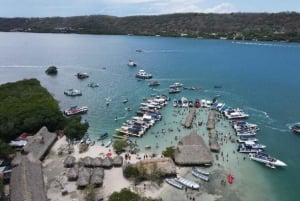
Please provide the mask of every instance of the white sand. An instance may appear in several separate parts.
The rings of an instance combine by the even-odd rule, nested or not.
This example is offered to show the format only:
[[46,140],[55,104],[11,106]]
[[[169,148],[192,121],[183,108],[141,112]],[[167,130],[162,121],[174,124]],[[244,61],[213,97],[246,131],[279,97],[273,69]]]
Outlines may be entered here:
[[[47,195],[49,199],[57,201],[66,201],[83,200],[84,194],[84,190],[78,190],[75,182],[68,182],[66,175],[67,169],[63,167],[63,162],[68,153],[65,153],[61,156],[58,155],[59,150],[68,145],[64,136],[55,143],[50,152],[48,156],[43,163],[45,179],[45,184],[47,187]],[[124,188],[129,188],[134,191],[139,193],[141,195],[152,197],[158,197],[167,185],[158,186],[149,182],[142,183],[137,186],[123,177],[122,167],[114,167],[111,169],[105,170],[105,174],[103,183],[103,187],[97,188],[97,193],[105,197],[107,197],[114,192],[119,191]],[[77,161],[81,158],[88,156],[93,157],[105,156],[108,152],[112,153],[112,158],[116,155],[111,148],[113,147],[107,148],[98,143],[94,145],[89,147],[88,151],[83,153],[79,153],[78,145],[74,145],[74,151],[71,155],[75,157]],[[126,162],[124,158],[124,163],[135,163],[140,160],[136,155],[131,155],[131,160]],[[61,193],[61,185],[56,181],[59,181],[65,189],[69,192],[68,195],[62,196]],[[140,153],[140,154],[141,158],[145,155]],[[125,154],[126,153],[122,153],[123,159]]]

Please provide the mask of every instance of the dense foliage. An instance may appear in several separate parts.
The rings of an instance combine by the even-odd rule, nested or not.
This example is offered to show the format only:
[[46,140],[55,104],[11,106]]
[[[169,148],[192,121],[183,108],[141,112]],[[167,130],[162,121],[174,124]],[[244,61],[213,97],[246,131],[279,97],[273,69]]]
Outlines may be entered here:
[[87,132],[89,125],[84,123],[81,123],[81,116],[72,116],[66,119],[66,125],[63,130],[66,137],[72,139],[72,138],[79,139]]
[[177,36],[181,36],[184,32],[184,36],[193,37],[216,38],[225,37],[229,39],[262,40],[273,40],[296,41],[300,41],[300,14],[293,12],[284,12],[280,13],[232,13],[228,14],[196,13],[186,13],[151,16],[139,16],[119,17],[99,15],[68,17],[34,18],[0,18],[0,31],[13,31],[36,32],[67,33],[96,34],[123,34],[146,35]]
[[162,199],[155,199],[148,197],[143,197],[139,195],[138,194],[133,192],[126,188],[124,188],[119,192],[115,192],[109,196],[109,197],[108,201],[162,201]]
[[27,79],[29,80],[24,80],[13,83],[4,84],[0,86],[0,127],[1,139],[7,141],[14,138],[23,132],[36,133],[41,127],[46,126],[48,130],[52,132],[58,129],[62,129],[65,123],[63,114],[60,110],[57,102],[46,89],[42,87],[37,79]]
[[175,151],[174,147],[166,147],[166,148],[162,153],[163,156],[172,158],[173,159],[174,159],[174,155]]
[[58,71],[57,72],[57,67],[55,66],[52,66],[48,67],[46,71],[45,70],[46,74],[51,75],[57,75]]
[[127,146],[128,148],[128,143],[124,140],[116,140],[115,142],[114,140],[113,146],[114,150],[118,153],[120,153],[124,151]]
[[9,154],[14,153],[14,150],[5,142],[0,139],[0,158],[5,157],[7,157]]

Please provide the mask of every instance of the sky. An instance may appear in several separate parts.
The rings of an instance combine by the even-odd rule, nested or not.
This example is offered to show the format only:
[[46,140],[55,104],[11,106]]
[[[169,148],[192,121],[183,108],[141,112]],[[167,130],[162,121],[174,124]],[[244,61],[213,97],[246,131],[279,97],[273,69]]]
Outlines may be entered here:
[[300,12],[300,0],[0,0],[0,17],[48,17],[59,16],[63,17],[70,16],[95,15],[109,15],[121,17],[125,16],[146,15],[157,15],[175,13],[193,12],[204,13],[220,13],[243,12],[266,12],[270,13],[285,12]]

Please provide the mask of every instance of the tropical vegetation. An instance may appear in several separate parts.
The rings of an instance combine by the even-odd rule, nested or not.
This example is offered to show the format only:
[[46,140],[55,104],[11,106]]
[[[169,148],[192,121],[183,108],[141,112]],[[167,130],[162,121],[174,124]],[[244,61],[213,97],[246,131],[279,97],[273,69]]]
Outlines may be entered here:
[[161,198],[157,199],[152,198],[148,197],[144,197],[139,195],[139,194],[133,192],[126,188],[124,188],[119,192],[115,192],[110,195],[108,201],[162,201],[162,199]]

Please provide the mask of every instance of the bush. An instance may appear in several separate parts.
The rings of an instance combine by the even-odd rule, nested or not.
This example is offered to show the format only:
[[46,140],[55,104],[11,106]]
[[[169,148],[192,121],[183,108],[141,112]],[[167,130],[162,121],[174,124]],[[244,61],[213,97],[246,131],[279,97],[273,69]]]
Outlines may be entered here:
[[175,151],[174,147],[167,147],[166,150],[163,151],[162,154],[163,155],[166,157],[170,157],[170,158],[174,159],[174,155]]

